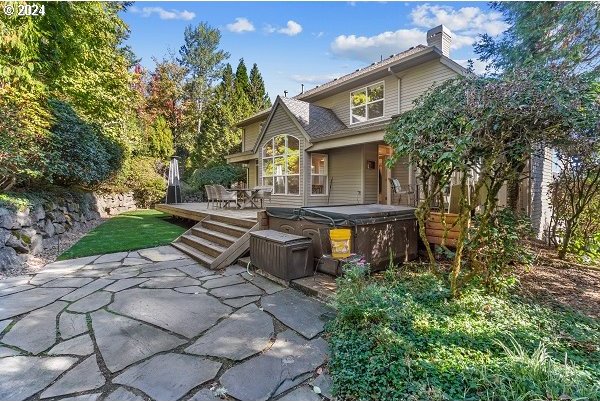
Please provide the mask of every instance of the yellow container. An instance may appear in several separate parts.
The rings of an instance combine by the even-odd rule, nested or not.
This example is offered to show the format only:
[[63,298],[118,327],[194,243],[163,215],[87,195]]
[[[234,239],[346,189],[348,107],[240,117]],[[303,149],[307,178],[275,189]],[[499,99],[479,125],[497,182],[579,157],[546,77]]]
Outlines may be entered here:
[[331,246],[332,252],[332,257],[336,259],[341,259],[349,257],[351,254],[351,242],[352,234],[351,229],[342,228],[344,229],[330,229],[329,233],[330,237]]

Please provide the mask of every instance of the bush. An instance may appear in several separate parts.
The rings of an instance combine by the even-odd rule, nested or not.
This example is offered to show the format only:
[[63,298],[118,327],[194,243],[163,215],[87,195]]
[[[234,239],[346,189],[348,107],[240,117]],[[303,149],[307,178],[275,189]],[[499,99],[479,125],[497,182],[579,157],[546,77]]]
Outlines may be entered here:
[[50,100],[49,102],[54,118],[54,122],[51,128],[49,158],[47,178],[50,182],[54,182],[64,185],[81,185],[86,186],[95,185],[106,179],[121,167],[123,160],[123,150],[119,144],[104,136],[101,129],[96,125],[86,122],[77,115],[70,105],[57,100]]
[[481,281],[487,290],[496,293],[505,292],[518,283],[515,274],[517,267],[529,266],[534,257],[522,243],[522,239],[531,237],[532,231],[529,219],[525,215],[520,215],[509,209],[500,209],[491,215],[489,221],[481,222],[478,215],[474,218],[470,231],[469,241],[465,245],[466,260],[471,270],[468,274],[477,281]]
[[359,400],[559,400],[576,399],[600,401],[600,322],[571,312],[558,312],[522,302],[517,298],[504,298],[471,289],[465,290],[461,298],[453,299],[447,282],[429,273],[404,272],[392,280],[370,278],[358,267],[350,267],[350,274],[338,279],[338,287],[334,302],[338,312],[336,318],[326,326],[331,350],[330,370],[334,381],[334,391],[340,399]]
[[246,171],[242,166],[231,164],[226,164],[203,169],[196,169],[192,174],[189,180],[190,185],[197,191],[204,193],[205,189],[205,185],[216,184],[227,186],[229,186],[233,183],[247,180],[246,179]]
[[160,160],[149,157],[138,156],[128,159],[121,172],[112,180],[110,184],[104,184],[101,189],[108,192],[132,192],[137,206],[147,208],[162,200],[166,196],[167,181],[164,177],[163,171],[166,168]]

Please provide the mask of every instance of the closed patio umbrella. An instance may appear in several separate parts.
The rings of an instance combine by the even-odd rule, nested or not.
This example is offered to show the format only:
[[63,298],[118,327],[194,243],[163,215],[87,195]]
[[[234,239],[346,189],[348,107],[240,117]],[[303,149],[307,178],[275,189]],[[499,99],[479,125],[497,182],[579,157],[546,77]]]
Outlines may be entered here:
[[169,169],[168,184],[166,200],[167,204],[177,203],[181,203],[181,197],[180,180],[178,162],[178,156],[173,156],[170,162]]

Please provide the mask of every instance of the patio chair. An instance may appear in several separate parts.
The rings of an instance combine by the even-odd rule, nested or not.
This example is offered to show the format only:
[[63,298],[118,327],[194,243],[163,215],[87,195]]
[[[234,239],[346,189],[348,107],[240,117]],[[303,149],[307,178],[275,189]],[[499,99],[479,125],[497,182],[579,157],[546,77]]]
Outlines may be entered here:
[[[392,191],[392,194],[398,195],[398,204],[400,205],[402,201],[402,196],[406,194],[407,200],[407,205],[415,206],[415,192],[409,185],[405,187],[406,189],[402,188],[399,179],[395,178],[389,178],[390,183]],[[411,198],[413,198],[412,200],[411,202]]]
[[264,186],[258,186],[253,189],[258,190],[254,197],[255,200],[259,200],[260,202],[261,208],[265,207],[264,206],[264,201],[267,200],[271,203],[271,197],[273,189],[272,187]]
[[220,185],[213,185],[216,192],[217,199],[221,208],[226,207],[232,202],[237,205],[237,192],[232,192],[227,190],[224,186]]
[[207,210],[210,206],[212,202],[213,206],[217,200],[216,192],[213,185],[205,185],[205,189],[207,200]]

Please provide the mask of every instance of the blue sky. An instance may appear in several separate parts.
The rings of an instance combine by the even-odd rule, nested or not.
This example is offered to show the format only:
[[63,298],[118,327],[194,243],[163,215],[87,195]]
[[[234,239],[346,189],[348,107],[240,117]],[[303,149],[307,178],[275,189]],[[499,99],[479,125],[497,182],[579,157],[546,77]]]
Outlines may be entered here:
[[[426,30],[443,23],[453,32],[451,57],[464,65],[469,58],[475,59],[472,44],[480,33],[499,35],[507,28],[500,15],[483,2],[176,2],[137,2],[122,16],[132,31],[128,41],[145,68],[154,68],[153,57],[161,59],[171,51],[177,53],[183,42],[184,27],[205,21],[222,31],[222,48],[231,54],[229,61],[235,69],[239,59],[243,57],[249,70],[254,62],[258,64],[272,100],[286,89],[290,95],[299,94],[302,82],[307,89],[388,56],[420,43],[426,44]],[[484,67],[479,63],[475,64],[476,69]]]

